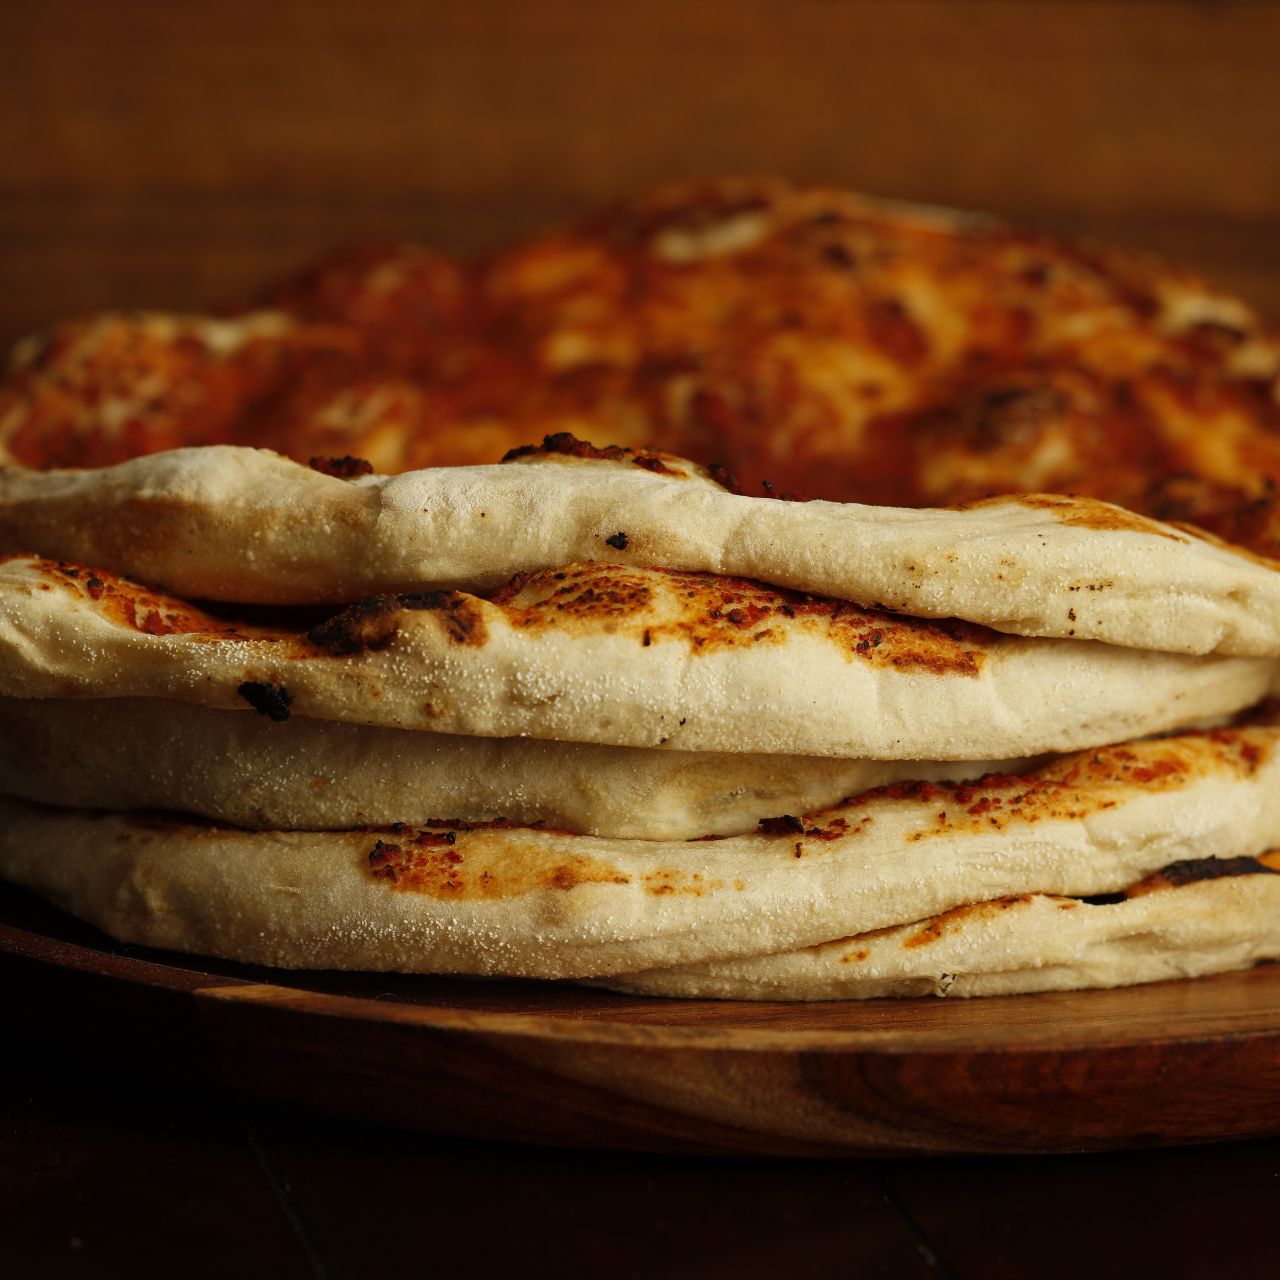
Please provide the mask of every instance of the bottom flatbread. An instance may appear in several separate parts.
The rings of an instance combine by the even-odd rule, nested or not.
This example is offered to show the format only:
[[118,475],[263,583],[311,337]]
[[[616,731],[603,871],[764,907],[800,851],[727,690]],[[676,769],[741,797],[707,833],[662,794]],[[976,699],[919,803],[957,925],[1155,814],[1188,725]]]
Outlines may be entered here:
[[284,967],[590,978],[779,953],[938,915],[968,903],[1022,894],[1090,895],[1115,893],[1179,859],[1257,856],[1280,845],[1280,728],[1252,725],[1135,743],[1064,757],[1022,776],[992,776],[971,784],[897,783],[808,817],[778,816],[751,835],[692,841],[614,840],[499,824],[476,829],[463,824],[340,832],[248,831],[145,814],[95,813],[0,799],[0,875],[38,891],[122,940]]
[[1178,862],[1133,885],[1119,901],[1096,902],[1052,895],[1019,895],[965,905],[936,917],[786,953],[628,975],[594,984],[629,993],[670,997],[800,1001],[932,996],[965,997],[1126,986],[1238,969],[1280,956],[1280,850],[1257,857]]

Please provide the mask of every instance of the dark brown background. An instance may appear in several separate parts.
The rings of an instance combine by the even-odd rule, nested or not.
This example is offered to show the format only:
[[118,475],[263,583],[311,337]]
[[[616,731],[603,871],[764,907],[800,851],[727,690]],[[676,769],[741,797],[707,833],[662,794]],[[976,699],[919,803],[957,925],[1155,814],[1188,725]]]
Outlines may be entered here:
[[1095,233],[1186,259],[1280,316],[1280,3],[1159,0],[604,0],[215,0],[44,0],[0,5],[0,342],[60,314],[108,305],[189,305],[232,296],[345,237],[402,235],[467,252],[663,178],[775,171],[919,199],[1004,211],[1055,228]]

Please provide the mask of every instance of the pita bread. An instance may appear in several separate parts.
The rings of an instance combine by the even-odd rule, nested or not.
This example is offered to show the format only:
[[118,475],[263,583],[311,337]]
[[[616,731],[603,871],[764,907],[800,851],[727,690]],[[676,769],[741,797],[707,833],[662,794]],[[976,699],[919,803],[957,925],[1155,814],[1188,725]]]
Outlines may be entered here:
[[269,308],[215,323],[125,312],[74,321],[25,346],[0,394],[0,446],[26,465],[96,465],[183,444],[263,444],[295,457],[356,454],[382,471],[493,460],[511,447],[559,430],[630,445],[651,444],[732,467],[753,493],[762,481],[822,498],[928,507],[1006,491],[1080,492],[1153,514],[1168,510],[1275,556],[1280,550],[1280,437],[1275,430],[1280,340],[1245,304],[1186,273],[1139,255],[1062,242],[988,217],[908,207],[836,190],[763,179],[667,186],[464,267],[413,245],[343,252],[266,295]]
[[[916,510],[742,497],[723,490],[690,462],[652,453],[578,457],[544,448],[516,464],[427,470],[389,478],[336,479],[263,451],[224,447],[173,451],[90,472],[0,471],[0,548],[105,566],[190,598],[279,603],[345,602],[377,593],[500,586],[515,574],[573,562],[602,561],[740,576],[921,617],[958,617],[1020,635],[1101,640],[1110,644],[1183,653],[1280,655],[1280,573],[1277,567],[1200,536],[1101,503],[1058,496],[1020,495],[957,510]],[[560,440],[556,447],[593,453],[591,446]]]
[[566,566],[517,580],[490,601],[457,592],[374,598],[308,630],[220,618],[106,573],[25,557],[0,558],[0,697],[161,697],[229,709],[251,704],[276,718],[290,715],[482,736],[520,736],[638,747],[899,760],[1013,758],[1144,736],[1240,709],[1268,692],[1274,660],[1157,654],[1081,641],[1013,638],[961,623],[932,623],[772,590],[747,581],[605,565]]
[[900,784],[804,819],[781,818],[759,834],[698,842],[619,841],[525,829],[386,829],[375,832],[251,832],[153,817],[44,808],[13,799],[0,800],[0,872],[126,941],[273,965],[566,978],[594,977],[785,951],[928,917],[974,901],[1025,893],[1080,895],[1115,892],[1180,858],[1256,856],[1280,843],[1280,728],[1253,725],[1108,748],[1058,760],[1025,777],[990,777],[975,785]]
[[598,984],[635,994],[705,998],[776,1000],[823,1000],[910,996],[976,996],[1123,986],[1239,969],[1280,956],[1280,851],[1251,857],[1177,863],[1130,887],[1122,901],[1094,903],[1069,896],[1022,895],[972,903],[929,919],[792,952],[625,976]]
[[522,739],[477,738],[312,720],[298,715],[281,724],[251,713],[217,710],[158,699],[0,699],[0,793],[54,805],[122,810],[151,809],[186,812],[249,828],[325,830],[404,822],[426,824],[445,816],[470,822],[501,819],[605,837],[670,840],[753,832],[761,818],[820,810],[866,790],[906,779],[959,780],[1029,768],[1032,762],[904,762],[648,750]]

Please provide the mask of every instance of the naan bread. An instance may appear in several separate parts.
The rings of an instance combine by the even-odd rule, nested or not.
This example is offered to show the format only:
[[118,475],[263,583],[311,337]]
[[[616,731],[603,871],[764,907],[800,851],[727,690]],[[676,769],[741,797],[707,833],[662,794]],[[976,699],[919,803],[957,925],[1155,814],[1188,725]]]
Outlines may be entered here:
[[601,450],[574,440],[553,439],[514,463],[342,480],[263,451],[229,448],[185,449],[85,472],[0,471],[0,550],[28,552],[111,568],[187,597],[243,602],[296,603],[344,602],[384,592],[496,588],[515,574],[573,562],[601,561],[726,574],[925,617],[958,617],[1020,635],[1091,639],[1119,645],[1181,653],[1280,655],[1280,566],[1105,504],[1059,496],[1021,495],[957,510],[917,510],[743,497],[726,491],[692,464],[668,455]]
[[1254,856],[1280,845],[1280,729],[1260,725],[1204,732],[1088,752],[1056,761],[1025,777],[990,777],[977,784],[900,784],[805,818],[781,817],[758,834],[695,842],[623,841],[523,829],[412,828],[359,832],[250,832],[141,815],[95,814],[0,800],[0,874],[41,893],[122,940],[280,966],[564,977],[595,977],[785,951],[936,915],[964,904],[1014,894],[1088,895],[1121,891],[1135,880],[1183,858]]
[[524,739],[480,738],[323,721],[294,716],[280,724],[253,713],[218,710],[158,699],[0,699],[0,793],[53,805],[121,810],[150,809],[186,812],[253,829],[324,830],[452,818],[472,822],[500,819],[605,837],[672,840],[753,832],[760,819],[820,810],[866,790],[906,779],[961,780],[1028,769],[1031,761],[951,762],[842,760],[837,758],[659,751]]
[[922,621],[772,589],[742,580],[604,565],[567,566],[516,580],[491,600],[456,592],[376,597],[308,629],[222,618],[101,571],[24,557],[0,558],[0,697],[161,697],[228,709],[250,705],[278,719],[290,715],[492,737],[521,736],[622,746],[879,759],[994,759],[1074,749],[1176,728],[1248,706],[1269,691],[1275,660],[1158,654],[1083,641],[1012,638],[964,623]]
[[514,446],[560,431],[727,463],[754,494],[763,480],[813,497],[926,507],[1025,489],[1088,494],[1157,516],[1194,521],[1265,554],[1280,555],[1280,394],[1280,340],[1246,305],[1186,273],[1137,255],[1057,241],[989,218],[908,207],[834,190],[753,179],[667,187],[500,253],[472,270],[413,246],[343,253],[265,296],[267,308],[217,320],[122,312],[73,321],[23,345],[0,392],[0,454],[28,466],[94,466],[185,444],[260,444],[297,458],[356,454],[384,472],[491,460]]
[[598,984],[642,995],[765,1000],[823,1000],[915,996],[978,996],[1121,986],[1217,973],[1280,956],[1280,851],[1256,857],[1178,862],[1129,887],[1118,902],[1045,895],[1020,895],[966,904],[936,917],[787,953],[628,975]]

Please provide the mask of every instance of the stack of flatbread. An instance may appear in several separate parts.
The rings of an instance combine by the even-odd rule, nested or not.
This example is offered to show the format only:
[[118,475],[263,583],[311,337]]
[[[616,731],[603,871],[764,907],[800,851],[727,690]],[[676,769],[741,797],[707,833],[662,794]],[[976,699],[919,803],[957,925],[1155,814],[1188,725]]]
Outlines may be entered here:
[[[430,467],[384,477],[352,455],[294,461],[272,450],[225,442],[147,452],[144,378],[128,423],[112,399],[80,395],[74,432],[49,409],[66,343],[20,359],[0,419],[13,463],[0,476],[0,872],[126,941],[270,965],[567,979],[656,995],[793,999],[986,994],[1118,985],[1239,968],[1280,951],[1280,565],[1187,524],[1169,524],[1095,498],[1019,492],[940,508],[744,495],[728,473],[654,448],[597,447],[561,430],[497,463]],[[140,456],[81,469],[64,465],[85,440],[115,438],[123,422]],[[711,271],[743,246],[701,227],[693,244]],[[192,358],[192,323],[171,326],[175,353]],[[206,331],[210,368],[236,343]],[[169,432],[176,412],[171,386],[156,404]],[[725,215],[730,230],[759,209]]]

